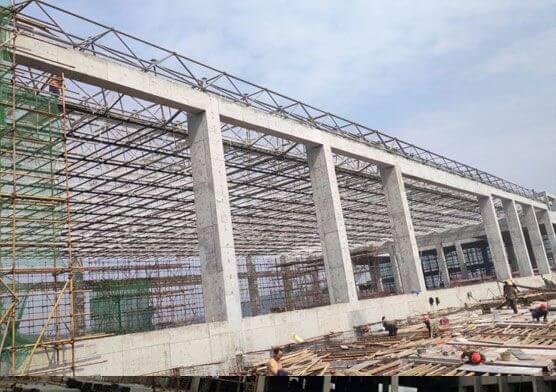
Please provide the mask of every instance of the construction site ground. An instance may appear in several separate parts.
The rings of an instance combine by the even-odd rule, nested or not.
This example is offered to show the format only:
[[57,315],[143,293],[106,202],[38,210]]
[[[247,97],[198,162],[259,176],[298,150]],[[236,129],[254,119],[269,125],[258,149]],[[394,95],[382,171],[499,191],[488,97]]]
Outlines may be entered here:
[[[431,320],[439,323],[440,337],[430,338],[421,315],[397,321],[399,329],[396,337],[389,337],[379,324],[358,327],[354,331],[335,333],[298,343],[292,343],[284,346],[283,366],[290,376],[322,375],[371,376],[462,376],[485,375],[556,375],[554,364],[556,360],[556,300],[548,300],[548,322],[534,322],[529,309],[538,305],[537,299],[548,298],[540,293],[521,294],[521,302],[517,314],[507,307],[496,309],[501,303],[500,299],[461,309],[452,309],[435,313],[429,313]],[[264,355],[268,359],[268,353],[252,353],[246,356],[246,361],[252,364],[245,372],[253,374],[265,374],[266,370]],[[471,349],[480,351],[487,360],[481,365],[464,364],[461,358],[462,351]]]

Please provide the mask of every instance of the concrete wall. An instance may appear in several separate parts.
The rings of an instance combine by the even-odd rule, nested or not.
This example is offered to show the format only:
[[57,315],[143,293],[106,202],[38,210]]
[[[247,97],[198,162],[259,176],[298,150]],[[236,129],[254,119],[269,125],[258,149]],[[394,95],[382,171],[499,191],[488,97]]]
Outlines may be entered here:
[[[244,318],[238,328],[232,323],[218,322],[88,340],[76,344],[77,362],[76,375],[142,375],[165,371],[173,368],[209,365],[225,374],[232,369],[236,354],[269,349],[273,346],[289,343],[294,333],[306,339],[323,335],[332,332],[350,331],[356,325],[379,322],[382,316],[392,319],[400,319],[434,310],[458,307],[475,302],[466,296],[470,291],[477,300],[501,297],[501,286],[494,281],[482,284],[430,291],[417,294],[406,294],[359,301],[355,303],[338,304],[316,308]],[[543,282],[540,276],[515,279],[519,283],[531,286],[542,286]],[[34,358],[32,370],[45,370],[46,358],[42,352]],[[428,302],[429,297],[438,297],[441,305],[431,307]],[[70,364],[70,351],[65,350],[65,362]],[[552,280],[554,275],[545,275]],[[69,367],[64,372],[69,375]]]

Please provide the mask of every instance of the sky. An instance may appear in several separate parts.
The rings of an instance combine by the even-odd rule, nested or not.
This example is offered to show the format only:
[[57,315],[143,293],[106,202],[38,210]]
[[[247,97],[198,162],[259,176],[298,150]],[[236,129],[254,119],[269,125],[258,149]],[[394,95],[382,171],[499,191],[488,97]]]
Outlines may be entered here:
[[202,1],[174,0],[145,1],[141,0],[49,0],[54,4],[165,47],[240,77],[425,148],[535,190],[556,193],[556,1],[396,1],[347,1],[307,0],[303,1],[207,0]]

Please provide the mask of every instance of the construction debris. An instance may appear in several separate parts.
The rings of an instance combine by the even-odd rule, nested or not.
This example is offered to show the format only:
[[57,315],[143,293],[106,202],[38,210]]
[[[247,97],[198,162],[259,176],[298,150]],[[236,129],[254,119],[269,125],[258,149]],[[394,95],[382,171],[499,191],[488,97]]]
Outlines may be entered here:
[[[555,375],[554,366],[556,359],[556,317],[550,317],[548,323],[535,323],[527,310],[523,309],[515,316],[511,310],[493,310],[491,314],[482,314],[481,307],[471,310],[463,310],[450,314],[430,316],[434,320],[442,320],[439,337],[429,338],[427,329],[418,316],[398,322],[400,329],[397,337],[389,337],[386,332],[364,333],[359,331],[371,331],[371,326],[361,326],[356,334],[332,334],[309,340],[302,344],[289,344],[284,347],[285,354],[282,360],[282,366],[291,376],[324,375],[378,376],[400,375],[405,376],[460,376],[483,375]],[[484,354],[486,362],[476,365],[463,363],[460,357],[462,350],[475,349]],[[259,362],[249,369],[250,374],[264,374],[266,367],[264,362]]]

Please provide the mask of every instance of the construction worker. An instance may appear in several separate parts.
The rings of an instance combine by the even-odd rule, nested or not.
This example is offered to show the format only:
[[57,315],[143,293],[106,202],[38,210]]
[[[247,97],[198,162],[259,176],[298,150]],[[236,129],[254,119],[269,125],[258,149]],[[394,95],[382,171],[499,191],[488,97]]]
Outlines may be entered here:
[[281,347],[274,347],[272,350],[272,356],[267,362],[267,375],[272,376],[288,376],[288,374],[283,368],[281,363],[281,359],[283,356],[283,352]]
[[469,364],[478,365],[485,362],[486,359],[484,355],[478,351],[472,350],[468,350],[470,351],[464,351],[461,356],[462,361]]
[[434,321],[435,320],[431,321],[428,315],[423,316],[423,322],[427,328],[428,332],[429,338],[432,338],[440,336],[440,328],[438,322]]
[[49,92],[53,95],[55,96],[59,96],[62,86],[62,78],[58,75],[54,74],[49,77],[47,84],[49,88]]
[[504,282],[503,291],[505,302],[500,306],[502,307],[506,305],[508,305],[513,311],[516,315],[518,313],[517,306],[517,288],[513,283],[511,280],[507,280]]
[[531,309],[532,318],[537,322],[539,322],[541,317],[543,318],[543,322],[547,322],[548,311],[547,304],[545,303],[541,303],[537,308]]
[[395,323],[395,322],[386,320],[385,316],[383,316],[382,319],[382,324],[386,331],[388,331],[389,336],[393,336],[391,337],[397,336],[397,331],[398,329]]

